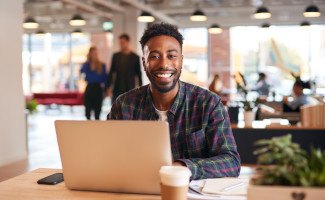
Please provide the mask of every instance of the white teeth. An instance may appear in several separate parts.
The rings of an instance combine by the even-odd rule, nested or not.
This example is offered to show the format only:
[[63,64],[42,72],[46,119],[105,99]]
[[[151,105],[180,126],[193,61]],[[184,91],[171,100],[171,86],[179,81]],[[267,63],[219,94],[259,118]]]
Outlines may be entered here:
[[156,76],[160,78],[167,78],[172,76],[172,74],[157,74]]

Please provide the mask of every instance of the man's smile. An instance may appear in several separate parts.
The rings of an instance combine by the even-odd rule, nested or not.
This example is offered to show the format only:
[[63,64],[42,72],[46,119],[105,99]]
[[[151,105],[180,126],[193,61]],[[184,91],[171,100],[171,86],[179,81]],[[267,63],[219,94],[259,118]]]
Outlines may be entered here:
[[159,78],[167,78],[172,76],[174,74],[168,73],[161,73],[154,75]]
[[159,70],[155,72],[154,71],[153,75],[157,81],[165,83],[172,82],[173,80],[173,76],[176,72],[176,70]]

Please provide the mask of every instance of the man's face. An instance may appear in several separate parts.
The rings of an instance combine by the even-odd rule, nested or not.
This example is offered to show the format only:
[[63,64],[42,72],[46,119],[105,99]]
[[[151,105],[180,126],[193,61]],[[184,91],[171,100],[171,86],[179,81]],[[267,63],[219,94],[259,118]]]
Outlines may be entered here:
[[122,38],[120,39],[119,40],[120,48],[123,50],[127,49],[129,45],[129,41],[125,40],[127,39]]
[[178,82],[181,73],[182,67],[182,62],[183,58],[181,48],[179,42],[175,38],[168,36],[163,35],[151,38],[145,45],[143,51],[143,55],[142,59],[145,72],[150,81],[153,88],[151,88],[157,90],[161,93],[166,93],[174,89]]
[[293,88],[293,92],[294,96],[301,96],[299,95],[303,94],[303,88],[300,86],[294,85]]

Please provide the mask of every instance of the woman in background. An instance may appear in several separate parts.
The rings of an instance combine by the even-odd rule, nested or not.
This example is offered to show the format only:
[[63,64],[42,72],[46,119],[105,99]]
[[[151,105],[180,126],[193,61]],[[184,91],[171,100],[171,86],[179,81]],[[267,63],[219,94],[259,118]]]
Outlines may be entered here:
[[96,120],[99,120],[102,104],[103,99],[104,95],[105,85],[107,81],[106,65],[98,60],[97,47],[90,47],[86,62],[82,66],[80,73],[85,76],[85,81],[87,82],[87,86],[84,95],[85,114],[87,119],[90,120],[91,118],[91,111],[94,111]]
[[221,80],[218,74],[215,74],[212,81],[209,86],[209,90],[219,95],[221,95],[223,85]]

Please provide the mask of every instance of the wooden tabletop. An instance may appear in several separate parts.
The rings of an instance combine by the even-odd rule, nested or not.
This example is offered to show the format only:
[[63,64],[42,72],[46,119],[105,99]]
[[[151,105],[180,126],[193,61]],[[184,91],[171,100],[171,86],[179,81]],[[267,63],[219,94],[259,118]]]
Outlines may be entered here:
[[74,200],[80,199],[87,200],[102,200],[100,199],[110,200],[161,200],[160,196],[156,195],[147,195],[125,194],[114,193],[98,192],[68,190],[63,182],[56,185],[41,185],[37,184],[37,180],[57,172],[61,172],[61,170],[55,169],[46,169],[42,168],[21,175],[6,181],[0,182],[0,199],[7,200],[55,200],[53,199],[67,200],[65,199]]

